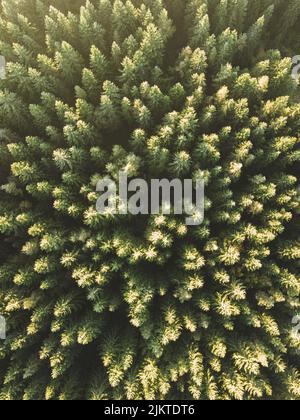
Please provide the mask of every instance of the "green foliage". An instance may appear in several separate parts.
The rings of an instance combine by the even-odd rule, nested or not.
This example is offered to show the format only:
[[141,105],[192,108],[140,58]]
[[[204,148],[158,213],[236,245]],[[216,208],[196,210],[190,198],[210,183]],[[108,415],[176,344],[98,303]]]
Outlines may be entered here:
[[[0,8],[1,52],[7,59],[7,78],[0,81],[0,312],[8,321],[7,341],[0,341],[0,399],[219,399],[232,400],[273,399],[300,399],[300,339],[292,330],[292,319],[300,310],[299,162],[300,106],[296,101],[297,87],[291,76],[291,55],[300,54],[300,9],[298,0],[67,0],[2,0]],[[126,171],[129,177],[154,178],[170,177],[203,178],[206,184],[206,211],[204,223],[198,227],[186,227],[183,219],[170,216],[100,216],[96,211],[96,182],[104,176],[115,178],[120,170]]]

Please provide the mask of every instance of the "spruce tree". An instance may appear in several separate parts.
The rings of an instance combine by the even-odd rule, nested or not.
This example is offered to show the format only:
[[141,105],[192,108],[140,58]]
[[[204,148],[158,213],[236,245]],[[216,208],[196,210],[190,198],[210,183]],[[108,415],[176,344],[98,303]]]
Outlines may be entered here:
[[[299,160],[300,107],[298,85],[292,77],[292,57],[300,53],[300,9],[298,0],[29,0],[2,0],[0,8],[0,54],[6,58],[6,78],[0,81],[0,314],[7,320],[7,340],[0,340],[0,398],[6,400],[194,399],[199,400],[300,400],[300,339],[291,321],[300,312]],[[205,220],[201,226],[186,226],[183,216],[98,214],[96,208],[98,180],[107,177],[117,180],[119,171],[126,172],[129,178],[203,178],[206,185]]]

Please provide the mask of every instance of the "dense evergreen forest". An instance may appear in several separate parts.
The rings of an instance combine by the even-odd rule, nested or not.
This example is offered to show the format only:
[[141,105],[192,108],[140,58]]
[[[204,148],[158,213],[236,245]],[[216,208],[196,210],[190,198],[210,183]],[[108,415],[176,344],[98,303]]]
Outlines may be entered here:
[[[6,59],[6,75],[0,82],[0,314],[7,323],[6,340],[0,340],[0,400],[86,400],[117,399],[208,400],[300,400],[300,334],[291,321],[300,313],[300,189],[299,178],[300,146],[300,90],[292,74],[292,58],[300,53],[300,0],[2,0],[0,8],[0,54]],[[205,182],[205,221],[199,226],[186,226],[183,217],[171,215],[102,215],[96,212],[97,182],[106,175],[115,180],[121,170],[131,178],[202,178]]]

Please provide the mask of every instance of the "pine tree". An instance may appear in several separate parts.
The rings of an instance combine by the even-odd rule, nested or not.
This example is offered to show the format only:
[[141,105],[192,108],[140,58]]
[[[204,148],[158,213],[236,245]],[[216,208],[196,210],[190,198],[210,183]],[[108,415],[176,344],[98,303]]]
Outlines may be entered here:
[[[6,78],[0,82],[0,314],[7,320],[7,340],[0,340],[0,398],[5,400],[136,399],[253,400],[300,400],[300,337],[293,331],[292,318],[300,312],[299,159],[300,108],[298,87],[291,75],[291,56],[298,53],[300,13],[298,0],[71,0],[2,0],[0,8],[0,54],[7,58]],[[200,227],[186,226],[183,217],[171,215],[99,215],[96,209],[98,180],[108,177],[116,179],[120,170],[132,178],[203,178],[206,186],[205,220]]]

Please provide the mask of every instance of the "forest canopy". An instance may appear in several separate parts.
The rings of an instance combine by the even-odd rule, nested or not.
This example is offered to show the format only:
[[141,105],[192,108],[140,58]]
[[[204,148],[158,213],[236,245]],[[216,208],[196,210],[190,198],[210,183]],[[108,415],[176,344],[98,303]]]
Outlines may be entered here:
[[[7,324],[6,340],[0,340],[0,399],[7,400],[195,399],[208,400],[300,399],[300,336],[291,322],[300,312],[300,229],[299,214],[300,109],[298,84],[292,77],[293,57],[300,54],[300,0],[2,0],[0,8],[0,53],[6,60],[6,75],[0,82],[0,312]],[[121,170],[130,178],[202,178],[205,182],[205,218],[201,226],[187,226],[182,216],[146,215],[100,215],[96,210],[98,180],[107,176],[116,180]]]

